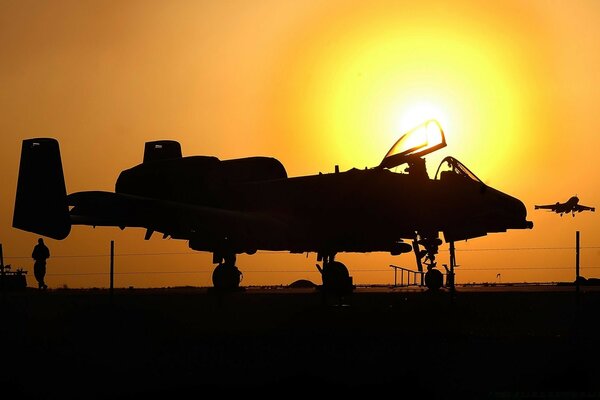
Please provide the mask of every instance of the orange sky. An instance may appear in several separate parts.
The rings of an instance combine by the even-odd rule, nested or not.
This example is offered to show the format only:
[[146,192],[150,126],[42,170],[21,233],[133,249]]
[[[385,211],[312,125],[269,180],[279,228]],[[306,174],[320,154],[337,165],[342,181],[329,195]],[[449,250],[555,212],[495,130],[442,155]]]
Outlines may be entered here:
[[[376,166],[402,131],[432,116],[444,126],[448,147],[426,157],[431,176],[444,156],[451,155],[463,162],[483,181],[524,201],[535,229],[528,231],[515,231],[457,243],[458,282],[496,281],[499,272],[503,282],[573,280],[575,230],[581,230],[581,264],[584,277],[600,276],[600,229],[596,213],[582,213],[574,218],[532,209],[534,204],[564,201],[576,193],[585,205],[600,206],[600,169],[595,161],[600,144],[595,121],[600,109],[600,4],[596,1],[345,1],[169,1],[0,1],[0,122],[1,126],[0,169],[4,189],[0,201],[0,237],[6,263],[29,270],[28,285],[35,285],[30,254],[38,236],[11,228],[21,140],[33,137],[54,137],[60,141],[68,191],[111,190],[120,171],[141,162],[144,142],[159,139],[179,140],[185,155],[213,155],[223,159],[256,155],[275,156],[285,164],[289,177],[328,171]],[[142,230],[75,226],[65,241],[46,240],[54,257],[49,260],[47,282],[50,287],[107,287],[109,241],[114,239],[117,252],[115,286],[143,286],[210,285],[211,254],[190,251],[185,241],[160,240],[160,234],[145,242]],[[253,256],[239,256],[238,265],[244,273],[243,285],[286,284],[303,277],[320,283],[314,254],[259,253]],[[379,253],[337,256],[347,265],[356,283],[393,283],[390,263],[415,268],[414,254],[393,257]],[[440,264],[449,262],[446,244],[438,257]]]

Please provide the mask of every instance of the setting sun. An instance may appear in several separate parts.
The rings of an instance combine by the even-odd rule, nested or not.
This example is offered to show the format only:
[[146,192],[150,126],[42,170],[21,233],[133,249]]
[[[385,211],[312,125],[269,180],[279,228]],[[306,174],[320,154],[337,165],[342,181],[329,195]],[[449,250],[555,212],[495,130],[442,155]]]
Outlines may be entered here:
[[[322,144],[313,151],[320,155],[323,150],[347,169],[360,162],[370,166],[404,132],[428,119],[435,118],[440,122],[448,138],[449,151],[459,149],[464,159],[479,165],[485,176],[495,177],[504,172],[501,167],[504,161],[530,145],[518,134],[532,122],[526,114],[530,101],[530,90],[522,90],[533,84],[532,71],[522,65],[517,56],[525,50],[511,40],[514,34],[507,25],[501,28],[507,35],[492,35],[489,27],[473,22],[456,29],[445,15],[415,8],[413,23],[397,24],[394,6],[383,8],[369,7],[366,13],[359,5],[353,12],[341,13],[333,23],[325,16],[304,27],[304,34],[290,44],[289,61],[284,63],[286,73],[281,84],[291,88],[277,103],[281,124],[297,136],[308,137]],[[288,119],[293,119],[296,124],[291,128]]]
[[450,120],[443,108],[433,103],[425,101],[416,101],[413,105],[406,108],[399,114],[396,126],[397,126],[396,131],[401,134],[424,122],[425,121],[433,119],[438,121],[445,132],[452,131]]

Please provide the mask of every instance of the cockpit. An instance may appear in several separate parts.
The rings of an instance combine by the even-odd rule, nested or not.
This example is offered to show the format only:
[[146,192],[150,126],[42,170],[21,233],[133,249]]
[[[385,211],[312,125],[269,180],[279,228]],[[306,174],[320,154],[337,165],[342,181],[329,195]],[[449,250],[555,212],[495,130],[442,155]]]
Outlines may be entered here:
[[[438,121],[431,119],[412,129],[400,137],[391,148],[380,163],[379,168],[385,168],[390,169],[406,163],[410,166],[407,170],[409,175],[414,175],[427,177],[423,156],[447,146],[444,133]],[[443,159],[437,169],[434,179],[439,180],[451,179],[455,177],[462,177],[480,183],[484,183],[463,164],[455,158],[448,156]]]
[[453,176],[457,176],[469,179],[479,183],[483,183],[478,177],[463,164],[459,161],[451,156],[446,156],[441,162],[436,172],[434,179],[443,179],[447,177]]

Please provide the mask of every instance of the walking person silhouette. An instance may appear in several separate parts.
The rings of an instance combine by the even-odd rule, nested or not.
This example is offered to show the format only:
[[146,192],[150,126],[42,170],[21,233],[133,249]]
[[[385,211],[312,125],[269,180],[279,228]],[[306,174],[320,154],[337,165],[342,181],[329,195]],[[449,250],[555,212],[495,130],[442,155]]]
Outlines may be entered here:
[[38,243],[34,248],[32,253],[32,257],[35,261],[34,266],[34,274],[36,279],[38,283],[39,289],[47,289],[47,286],[44,281],[46,272],[46,260],[50,257],[50,253],[48,247],[44,243],[43,239],[39,237]]

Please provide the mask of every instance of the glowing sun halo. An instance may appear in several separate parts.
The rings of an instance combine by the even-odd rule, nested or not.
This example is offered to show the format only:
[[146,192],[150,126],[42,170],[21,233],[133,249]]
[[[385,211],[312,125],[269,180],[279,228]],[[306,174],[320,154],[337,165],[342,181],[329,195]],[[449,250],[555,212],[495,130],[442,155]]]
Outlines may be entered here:
[[432,102],[422,101],[418,102],[415,102],[410,106],[399,112],[396,123],[396,128],[399,133],[404,133],[427,120],[434,119],[438,121],[445,132],[448,128],[449,121],[447,116],[442,107]]

